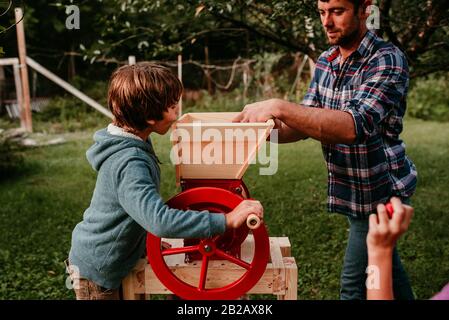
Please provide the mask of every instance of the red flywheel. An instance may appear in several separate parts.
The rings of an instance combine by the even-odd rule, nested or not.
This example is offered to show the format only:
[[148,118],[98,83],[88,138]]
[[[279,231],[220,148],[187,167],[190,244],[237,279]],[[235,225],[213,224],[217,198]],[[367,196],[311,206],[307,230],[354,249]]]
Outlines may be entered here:
[[[229,300],[236,299],[246,293],[257,283],[264,273],[269,259],[269,239],[267,231],[263,223],[259,227],[251,231],[254,238],[254,248],[253,257],[251,262],[243,260],[239,255],[233,254],[235,248],[241,244],[248,234],[249,230],[245,225],[236,230],[227,230],[224,235],[206,239],[200,239],[192,245],[175,248],[162,248],[161,239],[150,233],[147,236],[147,254],[149,262],[155,274],[165,287],[181,298],[191,300]],[[209,210],[210,212],[227,213],[233,210],[244,199],[238,195],[227,190],[213,187],[197,187],[185,191],[170,199],[167,203],[170,207],[184,210],[188,209],[197,210]],[[201,265],[198,283],[193,285],[186,282],[176,276],[167,265],[164,257],[178,254],[195,254],[201,261]],[[222,287],[207,287],[209,262],[217,259],[226,260],[242,268],[243,274],[236,280],[232,280]]]

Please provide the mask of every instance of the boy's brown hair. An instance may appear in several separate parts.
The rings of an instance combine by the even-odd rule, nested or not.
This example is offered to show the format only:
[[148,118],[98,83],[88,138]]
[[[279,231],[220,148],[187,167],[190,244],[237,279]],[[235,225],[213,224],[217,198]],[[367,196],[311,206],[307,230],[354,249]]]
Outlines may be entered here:
[[147,62],[141,62],[134,65],[129,65],[123,66],[114,71],[110,79],[108,94],[108,106],[115,118],[114,124],[119,126],[130,132],[141,131],[148,128],[147,120],[163,120],[163,114],[168,108],[177,104],[181,96],[183,88],[182,84],[179,80],[169,69],[162,66]]

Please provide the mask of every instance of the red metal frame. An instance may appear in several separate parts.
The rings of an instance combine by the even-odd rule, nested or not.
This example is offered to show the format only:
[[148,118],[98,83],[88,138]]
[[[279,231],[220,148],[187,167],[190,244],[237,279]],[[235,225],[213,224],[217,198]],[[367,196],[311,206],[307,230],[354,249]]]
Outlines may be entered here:
[[249,191],[244,183],[242,179],[185,179],[181,181],[181,185],[182,191],[198,187],[205,187],[205,186],[225,189],[230,191],[241,196],[246,199],[250,197]]
[[[224,235],[218,236],[208,239],[201,239],[185,241],[183,247],[165,249],[161,247],[161,239],[149,233],[147,237],[147,255],[154,272],[161,282],[170,290],[182,298],[206,300],[215,299],[223,300],[236,299],[250,290],[259,280],[265,271],[269,257],[269,236],[263,223],[259,228],[252,230],[254,238],[254,255],[250,264],[240,258],[240,246],[248,234],[249,230],[245,225],[236,230],[227,230]],[[245,198],[240,193],[243,193],[249,194],[242,180],[191,180],[185,182],[183,187],[184,191],[172,198],[166,203],[171,207],[186,210],[186,209],[207,210],[214,212],[220,212],[225,214],[231,211]],[[206,285],[209,260],[217,258],[227,260],[245,269],[244,274],[237,280],[221,288],[207,289]],[[164,256],[183,253],[187,257],[193,257],[202,261],[198,286],[193,286],[179,279],[168,267],[165,262]],[[203,183],[210,186],[198,186]],[[237,188],[242,188],[239,195]]]

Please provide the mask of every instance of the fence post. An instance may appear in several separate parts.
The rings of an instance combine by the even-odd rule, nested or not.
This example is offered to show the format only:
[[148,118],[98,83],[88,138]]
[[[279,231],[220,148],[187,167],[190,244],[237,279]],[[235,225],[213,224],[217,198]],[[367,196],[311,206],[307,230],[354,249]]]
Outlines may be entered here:
[[[182,84],[183,81],[182,78],[183,77],[182,70],[182,56],[180,53],[178,56],[178,77]],[[183,103],[182,94],[179,103],[179,117],[182,116],[182,111]]]
[[243,82],[244,86],[243,93],[243,104],[246,105],[247,99],[248,90],[249,84],[249,68],[247,64],[245,64],[243,68]]
[[21,76],[22,87],[23,103],[23,107],[21,110],[21,123],[25,125],[25,129],[29,132],[32,132],[32,121],[31,106],[29,84],[27,65],[26,58],[26,47],[24,25],[23,16],[24,18],[23,12],[21,8],[15,8],[15,14],[17,35],[19,56]]
[[205,57],[205,61],[206,67],[205,72],[207,84],[208,90],[209,95],[213,95],[213,91],[211,77],[210,71],[208,68],[210,64],[209,57],[209,49],[207,45],[204,48]]
[[[22,115],[22,110],[24,110],[23,101],[22,85],[21,81],[20,72],[20,65],[16,62],[13,66],[15,84],[16,92],[17,102],[19,109],[20,114]],[[21,128],[25,129],[26,125],[24,117],[20,116],[21,124]]]

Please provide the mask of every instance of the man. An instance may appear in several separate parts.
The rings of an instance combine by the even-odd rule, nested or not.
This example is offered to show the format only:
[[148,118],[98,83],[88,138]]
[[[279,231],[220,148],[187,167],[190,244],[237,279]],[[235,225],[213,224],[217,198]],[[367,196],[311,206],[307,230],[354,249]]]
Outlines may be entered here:
[[[406,58],[399,49],[379,38],[366,28],[367,8],[372,2],[367,0],[317,0],[318,8],[327,37],[332,46],[319,57],[310,87],[301,105],[277,99],[269,100],[247,105],[234,121],[247,122],[257,122],[275,118],[280,143],[293,142],[310,137],[322,142],[322,148],[328,171],[328,210],[349,216],[350,230],[341,278],[341,299],[366,299],[365,287],[367,260],[366,238],[368,230],[368,215],[375,213],[377,204],[387,202],[390,197],[397,196],[407,203],[416,189],[417,173],[414,165],[405,154],[405,146],[398,136],[402,131],[402,122],[405,111],[409,78]],[[413,293],[397,252],[393,251],[393,262],[394,293],[396,299],[414,299]]]

